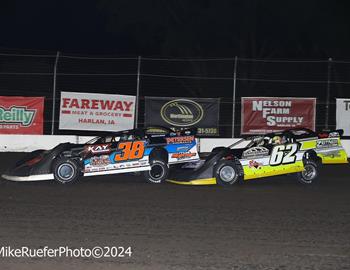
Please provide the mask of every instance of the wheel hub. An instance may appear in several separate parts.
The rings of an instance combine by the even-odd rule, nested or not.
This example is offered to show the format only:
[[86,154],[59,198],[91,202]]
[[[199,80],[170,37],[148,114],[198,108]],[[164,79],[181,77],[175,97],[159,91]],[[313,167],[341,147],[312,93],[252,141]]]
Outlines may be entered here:
[[309,181],[313,179],[316,175],[316,172],[313,166],[309,165],[306,165],[303,172],[302,173],[304,179]]
[[220,178],[225,182],[229,182],[233,180],[236,175],[236,173],[234,169],[230,166],[225,166],[221,168],[220,173]]
[[68,164],[61,164],[58,168],[57,172],[60,177],[65,180],[69,180],[74,174],[74,169],[72,165]]

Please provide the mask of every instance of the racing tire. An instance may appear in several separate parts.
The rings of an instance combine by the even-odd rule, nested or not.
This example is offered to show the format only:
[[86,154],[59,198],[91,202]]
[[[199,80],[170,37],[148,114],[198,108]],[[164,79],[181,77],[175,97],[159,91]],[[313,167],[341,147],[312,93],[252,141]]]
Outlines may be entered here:
[[233,161],[229,160],[223,160],[218,162],[218,163],[215,167],[214,172],[217,184],[223,186],[229,186],[234,184],[239,183],[240,179],[239,173],[237,167],[237,166]]
[[148,183],[157,184],[163,183],[166,179],[168,175],[169,171],[169,167],[167,163],[161,160],[154,160],[151,164],[151,170],[145,172],[144,175],[145,178]]
[[311,160],[307,160],[304,164],[304,169],[302,172],[298,172],[297,175],[297,179],[299,183],[307,185],[314,183],[314,180],[316,180],[318,176],[318,167],[316,162]]
[[59,159],[54,163],[53,168],[54,180],[61,184],[70,184],[76,182],[81,174],[80,172],[79,163],[74,160],[63,158],[64,159]]

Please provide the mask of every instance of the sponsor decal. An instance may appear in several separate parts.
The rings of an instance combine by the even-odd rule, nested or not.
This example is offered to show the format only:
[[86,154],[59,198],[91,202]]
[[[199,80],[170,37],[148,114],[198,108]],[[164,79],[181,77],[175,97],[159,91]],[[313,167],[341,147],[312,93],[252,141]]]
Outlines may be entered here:
[[182,152],[180,151],[184,152],[187,152],[188,148],[187,146],[181,146],[179,147],[178,148],[177,146],[176,151]]
[[160,134],[158,133],[165,135],[168,131],[161,128],[151,127],[152,128],[147,128],[146,133],[147,134]]
[[175,153],[173,154],[172,154],[171,158],[175,158],[179,160],[183,159],[190,158],[196,155],[196,153]]
[[105,166],[109,165],[111,163],[108,155],[102,155],[100,156],[95,156],[90,159],[90,162],[91,166],[97,166],[95,167]]
[[171,144],[184,143],[190,143],[194,141],[195,139],[195,137],[193,136],[183,136],[181,137],[176,137],[166,138],[167,144]]
[[94,154],[104,153],[108,153],[112,150],[110,148],[111,144],[101,144],[97,145],[85,146],[85,151],[89,153],[90,152]]
[[316,147],[319,148],[328,148],[333,147],[338,145],[338,139],[325,139],[323,140],[318,140],[316,144]]
[[305,127],[309,128],[313,130],[315,125],[315,109],[316,99],[312,98],[294,98],[270,97],[272,98],[264,97],[242,97],[242,134],[255,134],[271,132],[283,130],[288,128]]
[[163,105],[161,109],[161,116],[163,120],[167,123],[171,125],[184,127],[194,125],[201,121],[204,113],[201,105],[194,101],[186,99],[178,99],[176,100],[170,101]]
[[336,150],[335,151],[325,152],[327,153],[322,153],[323,157],[327,157],[332,158],[341,157],[341,155],[340,151]]
[[250,160],[248,164],[249,168],[261,169],[261,167],[263,164],[258,162],[254,160]]
[[331,132],[330,134],[329,132],[329,137],[340,137],[340,134],[337,132]]
[[242,155],[242,158],[255,158],[260,157],[267,156],[269,153],[268,149],[264,147],[254,147],[244,151]]

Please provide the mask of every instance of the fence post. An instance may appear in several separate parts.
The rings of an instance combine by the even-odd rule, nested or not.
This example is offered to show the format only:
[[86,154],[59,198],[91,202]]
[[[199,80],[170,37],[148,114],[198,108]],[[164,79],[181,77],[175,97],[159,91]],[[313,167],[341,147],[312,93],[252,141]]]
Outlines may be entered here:
[[233,95],[232,100],[233,104],[232,107],[232,138],[234,138],[235,134],[235,110],[236,94],[236,90],[237,72],[237,66],[238,60],[237,56],[235,56],[234,60],[234,64],[233,81]]
[[139,99],[140,83],[140,79],[141,61],[141,56],[138,56],[137,76],[136,96],[135,111],[135,116],[134,125],[136,129],[138,126],[138,119],[139,103]]
[[329,58],[328,60],[328,64],[327,81],[327,85],[326,102],[326,107],[325,124],[325,128],[328,129],[329,129],[329,110],[330,96],[331,78],[332,59],[333,58]]
[[56,102],[56,87],[57,71],[57,67],[60,54],[59,50],[58,52],[57,50],[56,57],[54,66],[53,81],[53,87],[52,104],[52,118],[51,131],[51,135],[54,135],[55,112]]

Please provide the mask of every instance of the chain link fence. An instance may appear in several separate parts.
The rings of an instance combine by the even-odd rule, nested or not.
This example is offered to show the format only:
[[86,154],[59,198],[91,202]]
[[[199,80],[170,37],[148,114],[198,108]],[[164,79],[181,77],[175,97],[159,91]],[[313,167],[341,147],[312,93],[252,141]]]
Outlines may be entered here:
[[[44,134],[71,134],[72,131],[58,130],[60,91],[138,95],[138,113],[137,126],[144,126],[144,96],[181,97],[195,97],[220,98],[220,137],[240,136],[241,106],[241,97],[257,96],[266,97],[317,97],[316,120],[316,129],[335,128],[335,98],[350,97],[350,62],[333,60],[308,61],[286,60],[231,58],[189,59],[175,59],[142,57],[84,56],[60,53],[44,54],[28,54],[8,52],[2,52],[0,56],[0,95],[9,96],[45,96]],[[92,135],[92,132],[81,132],[77,131],[76,134]]]

